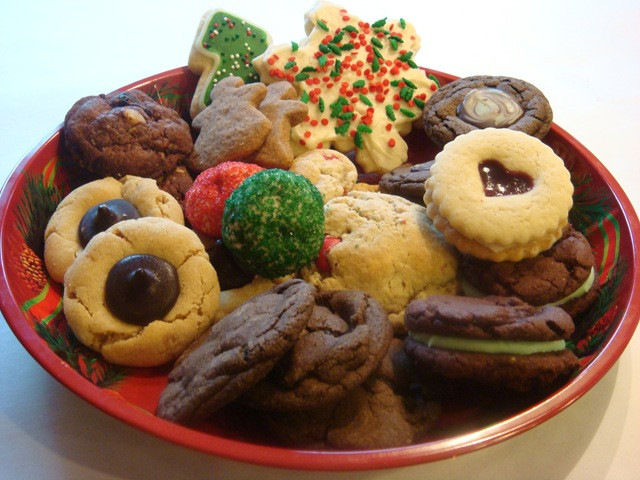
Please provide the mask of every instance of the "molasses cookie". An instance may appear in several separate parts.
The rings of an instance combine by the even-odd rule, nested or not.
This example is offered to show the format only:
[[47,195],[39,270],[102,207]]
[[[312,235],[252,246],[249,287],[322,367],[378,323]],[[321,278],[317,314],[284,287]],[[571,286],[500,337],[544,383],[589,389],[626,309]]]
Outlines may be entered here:
[[407,307],[404,320],[409,333],[405,341],[405,347],[408,354],[426,375],[435,375],[458,382],[463,382],[520,392],[547,389],[566,379],[578,366],[579,360],[566,346],[565,341],[573,333],[574,325],[570,316],[561,308],[552,306],[534,307],[514,297],[501,297],[493,296],[482,298],[434,295],[426,299],[416,300]]
[[543,138],[550,128],[553,116],[552,110],[547,99],[539,89],[525,81],[509,77],[484,75],[461,78],[443,86],[433,94],[425,104],[423,112],[423,122],[426,133],[438,145],[444,145],[458,136],[477,129],[488,128],[505,128],[526,133],[538,138]]
[[553,305],[561,307],[574,318],[589,307],[598,296],[599,284],[594,266],[595,261],[592,249],[587,239],[569,224],[563,231],[563,236],[549,249],[540,253],[536,257],[524,259],[518,262],[494,262],[477,259],[469,255],[462,255],[460,261],[460,268],[463,278],[463,291],[470,296],[485,295],[515,296],[534,306]]
[[425,185],[425,201],[428,215],[447,240],[460,251],[477,257],[494,261],[515,261],[534,256],[550,247],[561,237],[563,228],[568,224],[568,214],[573,202],[573,188],[569,172],[554,151],[538,139],[524,133],[506,129],[487,128],[462,135],[446,145],[437,156]]
[[69,325],[80,342],[98,352],[108,361],[117,364],[142,367],[162,365],[173,360],[210,325],[218,307],[220,294],[217,276],[199,239],[193,231],[170,220],[152,217],[144,217],[133,220],[125,220],[96,235],[78,255],[65,276],[63,301],[64,313]]
[[342,290],[322,292],[316,296],[316,304],[305,328],[291,349],[276,365],[267,377],[256,385],[242,397],[243,402],[257,409],[287,411],[312,409],[332,405],[371,376],[388,350],[393,334],[387,315],[378,302],[362,291]]
[[158,416],[175,422],[187,424],[202,420],[218,409],[234,400],[251,387],[263,379],[280,359],[293,345],[306,325],[313,309],[315,288],[300,280],[290,280],[252,298],[214,325],[205,339],[175,366],[169,375],[169,383],[162,392],[157,409]]

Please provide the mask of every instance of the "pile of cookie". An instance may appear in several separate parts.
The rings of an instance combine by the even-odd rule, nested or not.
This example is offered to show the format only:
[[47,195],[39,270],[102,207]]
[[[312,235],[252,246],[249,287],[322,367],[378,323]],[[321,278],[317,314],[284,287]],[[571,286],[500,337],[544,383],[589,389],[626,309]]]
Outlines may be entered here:
[[[574,187],[562,160],[540,140],[551,127],[552,111],[543,93],[529,83],[508,77],[480,76],[459,79],[442,87],[412,61],[421,39],[405,19],[364,22],[341,7],[321,2],[304,15],[307,39],[275,46],[266,31],[226,11],[211,11],[202,16],[189,59],[189,68],[200,77],[187,121],[138,90],[87,97],[73,105],[63,123],[64,161],[83,180],[58,206],[45,231],[45,264],[52,279],[64,284],[64,314],[77,338],[112,363],[140,367],[173,365],[156,411],[163,419],[197,426],[222,409],[238,404],[255,414],[279,442],[303,447],[351,449],[393,447],[417,442],[437,423],[440,399],[464,390],[540,395],[562,384],[578,367],[578,359],[566,346],[576,320],[597,297],[599,284],[590,244],[568,221]],[[409,165],[406,135],[414,129],[425,130],[425,139],[443,148],[433,160]]]

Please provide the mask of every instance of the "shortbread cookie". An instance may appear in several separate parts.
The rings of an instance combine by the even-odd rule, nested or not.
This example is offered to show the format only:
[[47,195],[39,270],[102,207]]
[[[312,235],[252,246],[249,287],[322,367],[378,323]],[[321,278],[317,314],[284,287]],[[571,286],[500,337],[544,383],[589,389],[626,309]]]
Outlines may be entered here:
[[278,361],[294,343],[305,326],[313,308],[315,289],[307,283],[297,280],[291,280],[252,298],[214,325],[205,339],[185,357],[169,374],[169,382],[160,397],[157,413],[160,417],[176,422],[189,424],[204,419],[218,409],[234,400],[250,387],[264,378]]
[[324,203],[335,197],[344,195],[353,189],[358,177],[357,169],[351,160],[343,154],[335,150],[327,149],[316,149],[303,154],[295,158],[289,170],[304,176],[319,190],[323,197]]
[[409,334],[405,341],[406,351],[426,376],[437,375],[456,382],[469,383],[483,388],[487,387],[522,392],[547,389],[566,379],[579,365],[579,359],[566,347],[565,340],[569,339],[574,330],[574,325],[570,316],[559,307],[547,306],[539,308],[533,307],[514,297],[489,296],[481,299],[467,297],[434,295],[426,299],[414,301],[407,307],[405,321]]
[[133,175],[158,179],[173,172],[178,165],[183,165],[193,150],[193,142],[189,126],[173,109],[161,105],[146,94],[137,90],[117,92],[106,95],[84,97],[76,102],[65,116],[63,135],[65,150],[69,161],[100,177],[112,176],[118,178],[127,175]]
[[251,62],[255,57],[263,52],[271,42],[271,38],[266,31],[238,16],[222,10],[209,10],[202,15],[189,57],[188,66],[193,73],[200,76],[192,100],[190,111],[191,118],[195,118],[202,110],[211,103],[210,95],[213,88],[221,79],[230,76],[240,77],[245,83],[255,82],[260,79]]
[[551,127],[553,113],[548,101],[542,92],[530,83],[510,77],[481,75],[458,79],[443,86],[426,102],[423,114],[423,122],[426,133],[436,143],[442,146],[458,136],[479,128],[505,128],[526,133],[542,139]]
[[437,155],[429,177],[425,183],[425,202],[429,216],[448,241],[461,251],[477,257],[494,261],[518,261],[526,257],[532,257],[549,248],[561,236],[564,226],[568,224],[568,213],[572,205],[573,187],[569,173],[560,157],[549,147],[536,138],[523,133],[507,129],[489,128],[470,132],[447,144],[441,153]]
[[[132,176],[128,176],[119,180],[109,177],[91,182],[73,190],[59,204],[48,223],[45,232],[45,242],[44,257],[47,270],[52,279],[60,283],[63,283],[65,273],[84,247],[78,232],[81,222],[89,210],[96,209],[102,204],[116,199],[125,201],[132,205],[141,217],[149,216],[167,218],[179,224],[184,224],[183,213],[177,201],[169,194],[159,189],[154,180]],[[105,230],[112,222],[102,223]]]
[[316,297],[316,304],[304,329],[291,349],[274,367],[270,374],[246,393],[242,398],[243,403],[261,410],[292,411],[313,409],[332,405],[345,396],[353,389],[365,382],[378,367],[389,347],[393,334],[387,315],[379,303],[363,291],[342,290],[321,292]]
[[331,248],[321,250],[321,256],[313,266],[302,270],[302,277],[323,290],[352,289],[365,291],[378,300],[389,315],[395,329],[402,329],[404,309],[409,301],[436,293],[455,293],[457,288],[457,259],[455,253],[431,224],[424,208],[400,197],[380,193],[352,191],[348,195],[332,199],[325,206],[325,235],[336,238]]
[[[220,291],[217,276],[197,235],[189,229],[165,218],[144,217],[139,219],[123,221],[98,234],[77,257],[65,276],[63,303],[65,315],[69,325],[80,342],[102,354],[107,361],[122,365],[144,367],[162,365],[173,360],[210,325],[218,308]],[[156,304],[161,302],[166,312],[160,316]],[[170,291],[176,292],[172,303],[166,300]],[[161,270],[169,275],[160,275]]]
[[402,19],[391,21],[384,18],[368,24],[340,7],[324,2],[318,2],[305,16],[305,30],[308,36],[303,41],[270,47],[253,61],[263,83],[286,80],[294,84],[302,101],[308,102],[309,115],[306,120],[293,128],[291,134],[292,147],[296,156],[311,149],[332,147],[342,152],[356,150],[355,160],[365,172],[385,173],[407,161],[408,146],[402,137],[411,130],[413,122],[420,119],[424,103],[438,87],[412,59],[420,47],[420,39],[412,25]]

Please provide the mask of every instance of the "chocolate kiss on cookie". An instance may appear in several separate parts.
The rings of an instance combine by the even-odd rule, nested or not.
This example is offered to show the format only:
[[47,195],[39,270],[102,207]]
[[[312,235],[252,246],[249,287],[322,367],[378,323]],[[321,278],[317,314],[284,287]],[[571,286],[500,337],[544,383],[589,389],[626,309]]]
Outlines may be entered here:
[[574,324],[570,316],[559,307],[547,306],[540,308],[534,307],[514,297],[503,297],[493,296],[482,298],[435,295],[425,299],[414,300],[405,310],[405,323],[409,333],[405,341],[405,349],[416,365],[426,373],[455,381],[519,392],[542,390],[555,386],[578,368],[579,360],[566,346],[565,341],[574,332]]
[[212,327],[207,337],[175,366],[169,375],[169,383],[162,392],[157,409],[157,415],[165,419],[179,423],[190,424],[205,419],[218,409],[233,401],[248,389],[264,378],[283,355],[290,349],[306,325],[314,305],[315,288],[306,282],[295,279],[279,285],[247,301]]

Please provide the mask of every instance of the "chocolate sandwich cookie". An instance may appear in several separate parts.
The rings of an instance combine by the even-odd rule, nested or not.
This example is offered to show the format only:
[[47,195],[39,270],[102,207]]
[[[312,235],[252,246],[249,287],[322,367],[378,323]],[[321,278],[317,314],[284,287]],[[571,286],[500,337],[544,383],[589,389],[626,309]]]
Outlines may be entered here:
[[539,89],[528,82],[510,77],[481,75],[462,78],[445,85],[433,94],[426,103],[423,112],[423,122],[426,133],[435,143],[442,146],[458,136],[477,129],[490,128],[505,128],[523,132],[542,139],[550,128],[553,117],[552,110],[547,99]]
[[277,441],[285,445],[308,448],[361,449],[390,448],[408,445],[416,442],[432,428],[440,415],[440,404],[426,400],[419,394],[415,394],[408,388],[415,375],[411,362],[404,353],[403,342],[395,338],[376,372],[360,386],[352,390],[339,402],[328,407],[294,412],[265,412],[262,416],[265,427]]
[[539,308],[531,306],[516,298],[492,296],[483,298],[474,298],[435,295],[427,299],[415,300],[406,308],[405,321],[409,334],[405,341],[405,348],[417,367],[425,372],[454,381],[519,392],[542,391],[555,386],[570,375],[579,366],[579,360],[564,344],[575,328],[571,317],[559,307],[547,306]]
[[388,349],[393,335],[392,328],[386,313],[377,300],[361,291],[351,290],[319,292],[316,297],[316,304],[306,326],[293,346],[266,377],[242,397],[243,402],[258,409],[287,411],[312,409],[334,404],[352,390],[363,383],[376,369]]
[[431,166],[433,165],[434,160],[428,162],[417,164],[411,164],[407,163],[383,175],[380,180],[379,184],[380,192],[399,196],[418,204],[424,206],[425,182],[429,175]]
[[157,409],[157,416],[186,425],[204,419],[220,408],[234,400],[253,385],[263,379],[283,355],[292,347],[307,323],[314,305],[315,287],[300,280],[290,280],[252,298],[215,324],[205,339],[176,365],[169,375],[169,383],[162,392]]
[[462,283],[464,293],[469,296],[495,295],[504,296],[515,296],[534,306],[553,305],[561,307],[574,318],[588,308],[598,296],[599,284],[594,266],[595,260],[589,241],[578,231],[570,225],[564,228],[562,237],[549,249],[532,258],[524,259],[518,262],[494,262],[478,259],[469,255],[462,255],[460,261],[460,269],[464,279]]

